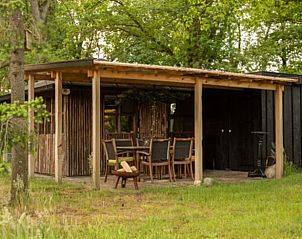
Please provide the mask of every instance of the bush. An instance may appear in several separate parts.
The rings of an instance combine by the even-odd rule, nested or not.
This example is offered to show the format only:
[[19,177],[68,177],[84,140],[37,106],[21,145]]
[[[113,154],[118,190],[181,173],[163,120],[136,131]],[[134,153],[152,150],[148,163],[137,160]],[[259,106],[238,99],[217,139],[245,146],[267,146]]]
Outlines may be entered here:
[[[284,150],[283,151],[283,174],[284,176],[288,176],[299,172],[299,170],[297,166],[291,161],[290,162],[289,158]],[[271,157],[275,160],[275,145],[276,144],[272,143],[271,153]]]
[[284,161],[284,176],[288,176],[299,172],[299,170],[297,166],[291,161],[288,160],[288,158],[285,158]]

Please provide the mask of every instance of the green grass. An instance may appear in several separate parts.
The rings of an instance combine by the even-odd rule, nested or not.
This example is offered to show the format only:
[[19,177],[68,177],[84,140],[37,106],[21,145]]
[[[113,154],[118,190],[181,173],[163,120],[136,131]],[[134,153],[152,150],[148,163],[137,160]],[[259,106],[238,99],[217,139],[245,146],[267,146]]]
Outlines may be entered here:
[[52,181],[44,179],[35,179],[31,181],[30,190],[30,200],[23,205],[15,208],[6,207],[10,183],[8,177],[0,177],[0,207],[4,208],[0,214],[0,238],[132,238],[248,238],[302,238],[302,174],[295,174],[280,180],[270,180],[231,184],[217,184],[212,187],[195,187],[191,186],[167,187],[148,187],[139,191],[125,189],[92,191],[87,187],[79,185],[63,184],[59,186]]

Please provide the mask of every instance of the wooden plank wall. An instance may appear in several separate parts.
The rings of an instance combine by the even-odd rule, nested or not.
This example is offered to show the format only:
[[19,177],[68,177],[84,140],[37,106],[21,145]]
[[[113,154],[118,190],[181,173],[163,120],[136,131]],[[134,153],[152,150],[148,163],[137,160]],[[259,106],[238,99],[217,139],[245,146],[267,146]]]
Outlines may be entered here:
[[[37,143],[35,165],[35,173],[37,173],[49,175],[53,175],[55,174],[55,170],[54,147],[55,134],[39,134],[37,137]],[[63,141],[65,140],[65,136],[63,133]],[[63,171],[63,175],[66,175],[66,171]],[[63,162],[63,167],[64,169],[65,162]]]
[[[302,133],[301,122],[302,114],[301,116],[302,108],[302,87],[299,85],[295,85],[293,86],[285,86],[284,95],[283,94],[284,99],[283,112],[284,112],[283,125],[284,144],[285,152],[289,159],[289,160],[294,162],[298,167],[302,166],[302,162],[301,158],[302,152]],[[269,132],[264,142],[263,153],[263,158],[270,155],[271,149],[271,145],[275,138],[274,131],[274,93],[270,91],[262,91],[262,130]]]
[[54,175],[55,171],[54,164],[54,134],[39,134],[37,140],[37,148],[35,164],[35,172],[37,173],[50,175]]
[[148,138],[146,139],[155,138],[165,138],[167,137],[168,125],[168,108],[166,103],[157,103],[153,104],[149,103],[151,104],[141,104],[139,107],[139,137],[142,138]]
[[54,175],[55,171],[54,164],[54,138],[55,134],[54,113],[55,109],[54,100],[54,94],[48,92],[46,95],[43,95],[44,101],[47,107],[46,109],[50,114],[49,118],[43,121],[43,123],[36,127],[38,132],[37,137],[37,142],[35,160],[35,173],[50,175]]
[[91,89],[71,89],[70,95],[64,99],[64,111],[66,112],[66,116],[64,119],[63,128],[63,132],[66,133],[66,141],[65,148],[66,146],[65,161],[65,168],[66,176],[82,176],[91,174],[91,169],[89,160],[91,152],[92,144],[91,146],[92,132],[92,108]]

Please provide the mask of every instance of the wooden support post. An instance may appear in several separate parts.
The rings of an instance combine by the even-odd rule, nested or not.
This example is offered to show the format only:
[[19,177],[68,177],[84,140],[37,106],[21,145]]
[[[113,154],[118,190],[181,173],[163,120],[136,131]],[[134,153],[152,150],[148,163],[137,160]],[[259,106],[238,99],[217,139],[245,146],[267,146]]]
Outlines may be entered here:
[[62,169],[63,161],[62,163],[63,158],[61,156],[63,152],[62,137],[62,74],[58,72],[56,73],[55,84],[55,180],[60,183],[62,180]]
[[275,144],[276,150],[275,154],[276,160],[276,178],[278,179],[282,177],[283,173],[283,122],[283,94],[282,96],[283,90],[283,86],[278,85],[276,90],[275,93]]
[[[30,136],[28,146],[29,149],[28,152],[28,175],[29,177],[33,177],[34,175],[35,163],[35,159],[32,150],[33,143]],[[34,77],[33,75],[29,75],[28,84],[28,102],[34,100]],[[28,129],[29,135],[35,134],[34,133],[34,113],[32,109],[30,108],[29,107],[28,120]]]
[[195,115],[195,145],[195,178],[194,185],[200,185],[202,181],[203,177],[203,157],[202,140],[203,136],[202,115],[202,81],[197,79],[195,85]]
[[93,75],[92,82],[92,150],[93,160],[92,165],[93,169],[92,173],[93,185],[95,189],[99,189],[100,187],[100,161],[101,139],[101,105],[100,83],[100,75],[99,71],[95,71]]

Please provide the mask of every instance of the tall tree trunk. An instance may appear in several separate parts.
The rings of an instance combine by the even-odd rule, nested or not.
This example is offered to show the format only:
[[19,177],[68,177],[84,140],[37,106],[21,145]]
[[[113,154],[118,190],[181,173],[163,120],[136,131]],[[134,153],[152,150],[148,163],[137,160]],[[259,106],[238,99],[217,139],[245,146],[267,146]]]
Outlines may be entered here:
[[[9,68],[9,77],[11,85],[11,102],[19,101],[20,103],[24,102],[25,97],[24,88],[24,26],[23,17],[21,11],[17,7],[12,13],[10,18],[11,38],[11,50]],[[21,197],[24,193],[27,194],[28,188],[28,184],[27,149],[26,145],[21,143],[13,145],[12,156],[12,171],[11,194],[11,203],[14,204],[20,201]],[[26,123],[24,120],[14,119],[13,125],[18,128],[17,130],[24,130]]]

